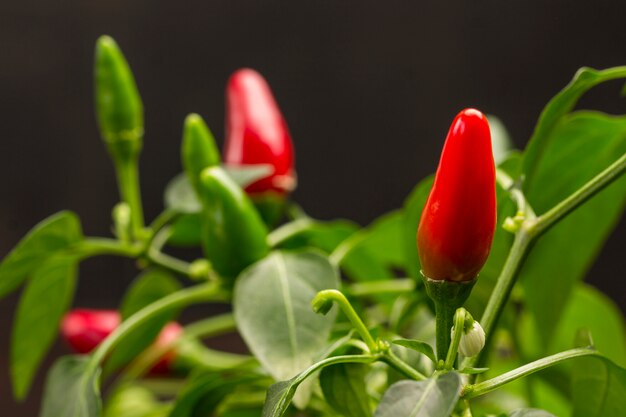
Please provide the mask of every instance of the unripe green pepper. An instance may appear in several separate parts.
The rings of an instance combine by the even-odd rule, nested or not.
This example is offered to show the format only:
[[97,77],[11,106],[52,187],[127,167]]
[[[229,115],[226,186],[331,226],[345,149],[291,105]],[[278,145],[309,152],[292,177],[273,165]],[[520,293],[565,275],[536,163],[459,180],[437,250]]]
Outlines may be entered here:
[[200,175],[205,168],[220,165],[221,160],[219,151],[215,143],[214,137],[208,127],[200,116],[196,114],[189,114],[184,122],[182,148],[181,153],[183,166],[189,181],[197,192],[199,188]]
[[270,251],[266,241],[267,235],[267,230],[259,214],[246,194],[227,174],[221,167],[211,167],[204,170],[200,177],[200,198],[204,207],[204,213],[203,247],[206,256],[218,273],[227,280],[231,281],[246,267],[264,257]]
[[144,130],[143,107],[133,75],[126,60],[115,41],[110,36],[102,36],[97,41],[95,51],[95,65],[94,69],[95,85],[95,100],[96,114],[102,136],[114,160],[118,161],[136,158],[141,149]]

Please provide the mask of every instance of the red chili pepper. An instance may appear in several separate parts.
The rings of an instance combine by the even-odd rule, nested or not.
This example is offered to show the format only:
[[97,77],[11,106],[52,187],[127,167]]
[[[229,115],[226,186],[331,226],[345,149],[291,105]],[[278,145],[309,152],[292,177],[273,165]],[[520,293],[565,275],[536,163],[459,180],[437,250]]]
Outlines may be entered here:
[[240,69],[231,76],[228,82],[226,93],[227,108],[226,113],[226,134],[224,163],[234,165],[247,165],[268,164],[272,166],[274,170],[272,174],[247,186],[246,191],[252,195],[271,191],[284,195],[295,188],[294,153],[290,134],[287,125],[266,81],[259,73],[251,69]]
[[[121,317],[120,313],[114,310],[79,309],[75,309],[66,314],[61,324],[61,333],[72,349],[78,353],[85,354],[93,350],[110,334],[118,327],[121,322]],[[175,322],[169,322],[162,330],[154,343],[155,347],[167,345],[180,336],[183,331],[181,325]],[[150,374],[166,374],[170,372],[176,355],[175,351],[169,351],[163,355],[150,371]]]
[[486,261],[491,247],[496,223],[495,170],[489,125],[486,118],[480,111],[473,109],[465,109],[456,116],[447,135],[432,189],[423,211],[417,233],[417,244],[423,275],[433,280],[460,281],[470,281],[477,277],[478,273]]
[[97,347],[100,343],[104,339],[118,327],[121,321],[121,316],[118,311],[110,310],[75,309],[68,313],[64,318],[61,324],[61,333],[72,349],[78,353],[84,354],[90,352]]

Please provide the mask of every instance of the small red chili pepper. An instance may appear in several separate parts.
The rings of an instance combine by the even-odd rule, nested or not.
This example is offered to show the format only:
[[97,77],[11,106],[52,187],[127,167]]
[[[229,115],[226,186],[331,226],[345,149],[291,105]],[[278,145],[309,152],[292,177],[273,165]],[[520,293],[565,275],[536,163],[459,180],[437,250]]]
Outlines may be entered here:
[[121,321],[121,316],[118,311],[109,310],[75,309],[68,313],[64,318],[61,324],[61,332],[64,338],[73,350],[82,354],[89,353],[94,349],[111,333],[118,327]]
[[[121,317],[120,313],[114,310],[79,309],[75,309],[66,314],[61,324],[61,333],[66,341],[75,352],[83,354],[89,353],[93,350],[110,334],[118,327],[121,322]],[[163,329],[155,341],[154,346],[164,346],[169,344],[181,335],[183,331],[181,325],[175,322],[169,322]],[[175,351],[169,351],[163,355],[157,363],[152,368],[149,373],[153,375],[158,374],[166,374],[170,372],[176,356]]]
[[226,93],[227,108],[226,113],[226,134],[224,163],[234,165],[250,165],[267,164],[273,166],[273,173],[247,186],[245,191],[252,196],[270,191],[283,195],[294,189],[296,183],[294,167],[294,156],[291,136],[282,114],[265,79],[255,70],[244,68],[233,73],[228,82]]
[[423,275],[432,280],[459,281],[470,281],[476,278],[480,270],[486,261],[490,251],[496,224],[495,170],[489,125],[486,118],[480,111],[473,109],[465,109],[456,116],[447,135],[432,189],[423,210],[417,233],[417,244]]

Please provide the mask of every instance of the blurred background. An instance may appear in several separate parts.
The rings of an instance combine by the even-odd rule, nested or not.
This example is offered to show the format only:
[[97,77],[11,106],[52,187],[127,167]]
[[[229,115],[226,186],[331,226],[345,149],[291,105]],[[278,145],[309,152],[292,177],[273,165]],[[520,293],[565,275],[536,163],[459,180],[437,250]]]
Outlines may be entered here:
[[[255,68],[267,78],[289,125],[295,143],[299,186],[293,197],[311,216],[322,219],[348,218],[365,225],[384,212],[400,207],[415,183],[435,169],[448,125],[460,109],[471,106],[499,117],[507,127],[517,148],[524,148],[544,104],[566,84],[581,65],[602,68],[626,64],[625,2],[613,1],[537,1],[539,8],[522,1],[415,1],[358,2],[340,1],[258,1],[222,0],[177,2],[134,0],[32,2],[24,0],[0,4],[0,174],[3,200],[0,206],[0,256],[4,256],[33,225],[54,212],[69,208],[80,215],[86,235],[110,235],[110,210],[118,200],[112,166],[97,132],[92,102],[92,59],[94,42],[100,34],[109,34],[118,41],[133,69],[145,106],[146,133],[141,163],[142,191],[147,220],[162,210],[162,189],[181,169],[179,149],[183,118],[191,111],[203,115],[221,145],[224,128],[224,86],[231,71],[244,66]],[[83,264],[75,305],[112,309],[136,272],[132,262],[115,258],[96,258]],[[589,273],[588,281],[608,294],[626,312],[626,221],[624,217]],[[35,416],[41,394],[42,371],[27,403],[17,405],[11,397],[7,365],[11,326],[17,295],[0,301],[0,409],[3,415]],[[587,94],[579,107],[626,114],[626,103],[619,95],[621,83],[610,83]],[[58,341],[46,364],[67,350]]]

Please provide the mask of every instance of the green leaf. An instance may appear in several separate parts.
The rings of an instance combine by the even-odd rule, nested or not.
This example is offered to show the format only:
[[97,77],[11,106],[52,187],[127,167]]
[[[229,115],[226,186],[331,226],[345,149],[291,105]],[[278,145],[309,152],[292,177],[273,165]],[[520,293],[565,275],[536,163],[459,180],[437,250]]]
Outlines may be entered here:
[[140,386],[132,385],[125,385],[115,390],[104,406],[103,417],[163,417],[168,416],[169,406],[164,404],[160,404],[155,395],[147,389]]
[[552,414],[546,411],[538,409],[526,408],[524,409],[519,409],[514,411],[509,414],[509,417],[557,417]]
[[[344,220],[316,223],[281,244],[281,248],[295,249],[306,248],[316,248],[330,254],[342,243],[360,230],[357,224]],[[346,256],[341,263],[341,268],[350,279],[357,281],[368,281],[392,278],[392,274],[381,260],[372,253],[368,247],[361,246],[361,240]]]
[[211,416],[215,411],[221,402],[240,385],[245,383],[249,383],[254,377],[249,376],[226,379],[222,376],[218,374],[213,374],[201,373],[191,378],[188,384],[181,392],[176,399],[175,404],[168,417],[192,417]]
[[416,241],[416,235],[419,224],[420,218],[434,180],[434,176],[430,175],[419,182],[405,201],[403,211],[405,214],[405,220],[403,240],[404,254],[405,252],[407,270],[410,276],[421,280],[421,270],[419,257],[417,252]]
[[44,220],[35,226],[3,260],[0,266],[0,298],[11,292],[48,259],[55,254],[68,248],[82,239],[82,234],[79,219],[74,213],[67,211],[62,211]]
[[[539,238],[520,272],[528,304],[533,314],[544,346],[549,344],[555,327],[575,283],[583,278],[610,232],[617,223],[626,203],[626,177],[622,177],[585,203]],[[550,141],[543,146],[544,156],[534,165],[533,181],[525,183],[527,198],[538,214],[543,213],[571,194],[615,160],[626,152],[626,117],[613,117],[598,113],[582,111],[560,117],[559,123],[551,129]]]
[[120,305],[120,311],[122,319],[126,319],[146,306],[180,289],[182,285],[169,273],[159,269],[153,269],[145,272],[138,276],[133,282],[127,291]]
[[176,176],[167,184],[164,196],[165,202],[165,206],[180,213],[200,213],[202,206],[188,178],[184,172]]
[[256,164],[252,165],[223,165],[223,168],[231,178],[236,183],[242,188],[243,188],[261,179],[269,176],[273,174],[275,168],[270,164]]
[[336,315],[336,309],[325,316],[315,314],[310,303],[320,290],[338,288],[339,283],[337,272],[325,256],[310,252],[290,253],[277,251],[243,271],[236,281],[233,303],[234,314],[239,331],[250,350],[272,376],[277,380],[286,380],[307,368],[322,349],[326,346]]
[[406,262],[402,242],[402,238],[404,231],[404,213],[400,210],[396,210],[380,217],[367,227],[363,241],[356,247],[365,249],[380,262],[386,266],[397,268],[406,268]]
[[346,417],[368,417],[372,415],[369,405],[369,398],[366,389],[365,379],[369,368],[363,364],[343,363],[326,367],[320,372],[320,384],[324,397],[330,406],[342,415]]
[[550,148],[557,139],[555,132],[566,116],[571,112],[582,95],[598,84],[615,79],[626,78],[626,67],[617,67],[599,71],[591,68],[582,67],[575,75],[571,82],[549,102],[543,110],[524,154],[524,170],[527,184],[534,184],[543,158],[551,156]]
[[601,356],[578,358],[573,365],[572,376],[572,396],[574,408],[573,417],[622,417],[626,415],[626,402],[624,396],[626,392],[626,369],[619,367],[608,359]]
[[605,356],[620,366],[626,366],[626,336],[624,320],[618,308],[611,299],[592,287],[584,284],[578,284],[574,289],[572,296],[569,300],[549,348],[546,353],[553,353],[565,350],[570,347],[571,341],[581,328],[588,329],[593,336],[594,347]]
[[390,386],[385,393],[373,417],[449,417],[455,407],[460,395],[461,381],[460,375],[452,371],[441,375],[435,376],[423,381],[417,381],[405,380],[397,382]]
[[282,417],[287,410],[300,384],[317,371],[331,365],[343,363],[370,363],[374,361],[375,357],[368,355],[346,355],[328,358],[314,364],[301,373],[290,380],[277,382],[270,387],[267,393],[265,404],[264,404],[262,417]]
[[505,160],[506,160],[513,148],[513,143],[504,123],[497,117],[493,115],[489,115],[487,116],[489,124],[492,142],[492,147],[495,163],[498,165]]
[[15,398],[21,399],[25,398],[38,368],[56,337],[61,319],[71,304],[74,292],[76,280],[76,259],[61,256],[53,258],[35,271],[20,300],[17,310],[11,341],[11,373]]
[[[158,300],[179,290],[182,286],[169,273],[156,269],[142,273],[131,285],[121,302],[120,311],[123,321],[146,306]],[[167,310],[156,315],[134,332],[123,339],[107,360],[106,369],[116,369],[124,365],[150,345],[158,335],[165,324],[175,318],[178,312],[173,310]]]
[[181,215],[170,225],[170,234],[167,243],[170,245],[188,247],[198,246],[201,244],[202,236],[202,223],[203,221],[201,213],[190,213]]
[[431,345],[425,342],[420,341],[411,339],[397,339],[392,341],[394,344],[405,347],[416,351],[425,355],[435,363],[437,363],[436,356]]
[[57,360],[51,369],[47,378],[44,390],[43,401],[39,417],[99,417],[101,412],[101,404],[99,382],[100,368],[90,369],[89,364],[90,356],[66,356]]

